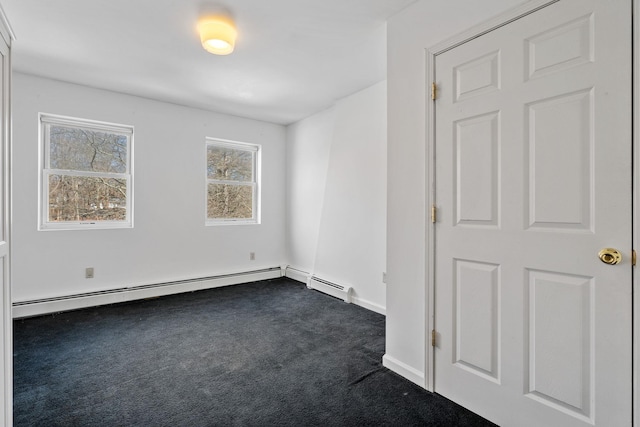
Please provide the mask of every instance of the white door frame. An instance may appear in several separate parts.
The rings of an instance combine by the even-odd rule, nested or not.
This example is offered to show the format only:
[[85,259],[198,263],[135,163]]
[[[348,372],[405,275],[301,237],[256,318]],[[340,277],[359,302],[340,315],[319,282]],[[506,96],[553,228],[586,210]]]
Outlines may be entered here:
[[[634,150],[633,155],[633,230],[632,243],[634,250],[638,251],[640,247],[640,216],[639,212],[640,202],[640,147],[640,102],[640,19],[633,19],[633,25],[633,105],[632,109],[633,113],[632,121],[634,129],[632,138]],[[640,301],[640,275],[636,267],[633,272],[633,331],[633,426],[640,426]],[[640,0],[633,0],[633,16],[637,16],[640,11]]]
[[11,168],[12,164],[11,151],[12,142],[11,93],[12,66],[11,51],[11,46],[16,37],[1,5],[0,6],[0,42],[7,46],[6,59],[4,72],[6,80],[0,82],[4,99],[0,99],[4,104],[2,109],[5,113],[0,117],[4,146],[1,146],[3,163],[1,172],[4,194],[2,220],[1,226],[4,230],[5,238],[9,246],[8,261],[4,266],[3,272],[4,276],[3,285],[0,291],[3,295],[3,304],[0,308],[4,340],[1,344],[4,351],[3,358],[4,362],[0,369],[2,370],[0,383],[2,388],[1,393],[4,397],[0,411],[0,424],[7,426],[13,425],[13,325],[11,290],[11,221]]
[[[426,189],[427,193],[425,199],[430,207],[435,205],[435,107],[431,97],[431,83],[435,81],[435,64],[436,56],[471,40],[554,3],[561,0],[530,0],[530,1],[434,46],[426,50],[426,107],[426,152],[427,158]],[[435,252],[434,225],[430,218],[425,218],[426,224],[427,271],[426,284],[426,331],[432,332],[435,318]],[[634,426],[640,426],[640,292],[634,292],[633,311],[634,324],[633,341],[633,400]],[[633,119],[633,147],[640,147],[640,20],[634,20],[633,25]],[[633,233],[632,240],[634,249],[640,248],[640,216],[638,207],[640,202],[640,167],[633,167]],[[434,374],[434,349],[431,343],[431,339],[427,339],[425,353],[425,389],[435,391]],[[633,165],[640,165],[640,148],[635,148],[634,153]],[[640,0],[633,0],[633,15],[640,13]],[[633,289],[640,287],[640,274],[633,274]],[[630,20],[632,15],[630,10]]]

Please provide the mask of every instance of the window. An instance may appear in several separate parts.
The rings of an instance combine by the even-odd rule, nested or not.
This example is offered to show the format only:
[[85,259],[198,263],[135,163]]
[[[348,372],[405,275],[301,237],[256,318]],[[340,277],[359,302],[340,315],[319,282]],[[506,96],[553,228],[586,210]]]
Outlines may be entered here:
[[260,146],[251,144],[207,138],[206,145],[206,160],[207,210],[206,223],[211,225],[216,224],[254,224],[259,223],[259,187]]
[[41,114],[40,119],[41,146],[40,229],[124,228],[133,226],[132,213],[132,149],[133,127],[51,115]]

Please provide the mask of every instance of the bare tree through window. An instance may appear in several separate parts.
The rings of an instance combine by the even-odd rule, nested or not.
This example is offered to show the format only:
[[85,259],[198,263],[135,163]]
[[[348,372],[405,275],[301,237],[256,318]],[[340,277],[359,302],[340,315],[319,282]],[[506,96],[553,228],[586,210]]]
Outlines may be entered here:
[[131,128],[111,129],[77,120],[66,119],[57,121],[55,116],[42,116],[45,154],[43,173],[43,188],[47,189],[46,200],[45,225],[69,223],[81,225],[101,223],[130,223],[129,211],[131,179],[130,170]]
[[257,156],[259,152],[258,147],[254,145],[207,139],[207,220],[224,221],[242,220],[255,222],[257,217],[257,181],[256,172]]

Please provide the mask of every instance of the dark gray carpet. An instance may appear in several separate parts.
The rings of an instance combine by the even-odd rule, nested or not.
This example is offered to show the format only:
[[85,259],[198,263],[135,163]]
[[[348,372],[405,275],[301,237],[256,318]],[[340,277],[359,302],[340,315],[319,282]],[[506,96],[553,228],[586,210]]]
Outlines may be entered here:
[[284,278],[141,301],[14,321],[14,426],[488,426],[492,424],[439,396],[426,391],[380,366],[384,350],[384,316],[307,289],[303,284]]

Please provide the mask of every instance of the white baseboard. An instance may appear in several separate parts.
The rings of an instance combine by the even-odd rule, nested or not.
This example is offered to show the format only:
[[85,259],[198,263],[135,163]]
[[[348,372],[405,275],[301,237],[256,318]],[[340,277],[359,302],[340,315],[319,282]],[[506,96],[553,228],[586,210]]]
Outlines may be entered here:
[[383,366],[411,381],[421,387],[426,389],[425,377],[424,373],[386,354],[383,357]]
[[[166,283],[130,287],[100,292],[90,293],[29,301],[18,301],[13,303],[12,312],[13,318],[22,318],[96,306],[156,297],[244,283],[281,277],[283,272],[279,267],[261,270],[253,271]],[[352,297],[352,303],[385,316],[387,310],[382,306],[358,297]],[[288,266],[284,270],[284,275],[292,279],[306,284],[310,274]]]
[[[386,316],[386,307],[383,306],[357,296],[352,294],[358,291],[353,287],[347,302],[349,302],[380,314]],[[294,267],[287,266],[284,270],[284,275],[300,282],[307,284],[308,287],[315,288],[314,286],[309,286],[309,280],[313,275],[312,273],[308,273]],[[337,283],[343,284],[341,280]],[[322,292],[324,290],[317,289]]]
[[352,296],[352,303],[382,315],[386,315],[386,308],[382,306],[355,296]]
[[14,302],[12,309],[13,318],[28,317],[95,306],[110,304],[181,293],[239,284],[282,277],[282,270],[278,267],[265,269],[194,279],[116,289],[109,291],[73,295],[39,300]]
[[284,275],[289,278],[306,284],[310,276],[310,273],[304,271],[287,265],[284,269]]

